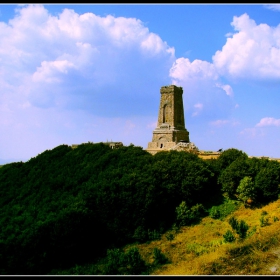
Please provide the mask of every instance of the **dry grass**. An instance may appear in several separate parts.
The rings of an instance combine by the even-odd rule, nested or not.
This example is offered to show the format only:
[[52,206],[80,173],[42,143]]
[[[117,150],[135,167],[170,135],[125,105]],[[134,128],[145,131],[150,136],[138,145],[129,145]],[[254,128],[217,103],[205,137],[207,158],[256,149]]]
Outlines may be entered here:
[[[166,255],[171,262],[159,267],[151,273],[154,275],[255,275],[279,275],[280,265],[280,199],[259,209],[250,209],[243,206],[228,217],[223,221],[213,219],[209,217],[205,217],[200,224],[189,227],[182,227],[171,242],[166,239],[166,232],[161,239],[149,243],[137,245],[142,256],[146,262],[152,264],[153,260],[153,249],[158,248]],[[227,230],[231,228],[227,221],[230,216],[234,216],[238,220],[244,220],[250,227],[248,231],[248,237],[244,240],[237,240],[232,243],[225,243],[223,236]],[[263,212],[267,212],[266,216],[269,222],[267,226],[261,227],[260,222],[260,218]]]

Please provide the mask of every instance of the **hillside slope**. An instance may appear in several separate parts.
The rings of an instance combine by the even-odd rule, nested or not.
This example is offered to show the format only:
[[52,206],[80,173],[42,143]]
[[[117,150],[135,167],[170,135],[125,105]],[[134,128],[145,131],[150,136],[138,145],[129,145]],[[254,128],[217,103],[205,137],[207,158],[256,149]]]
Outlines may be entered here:
[[[160,152],[153,156],[141,148],[131,145],[113,149],[102,143],[85,143],[73,149],[65,144],[46,151],[25,163],[19,162],[8,164],[0,168],[0,274],[11,275],[82,274],[129,274],[133,275],[159,273],[176,273],[171,268],[173,263],[182,269],[183,274],[211,274],[224,271],[224,264],[229,263],[228,255],[236,260],[238,252],[263,252],[264,241],[255,239],[271,228],[276,232],[279,225],[279,213],[275,209],[254,217],[253,213],[262,207],[271,207],[269,203],[278,200],[280,179],[280,163],[263,159],[250,159],[244,152],[234,149],[228,149],[221,154],[218,159],[204,160],[191,153],[174,151]],[[242,214],[235,212],[240,206],[249,204],[257,210],[244,208]],[[247,246],[245,251],[239,248],[251,240],[253,245]],[[193,261],[205,258],[203,267]],[[151,252],[144,250],[157,243],[160,248],[154,247]],[[121,249],[128,244],[135,244],[128,250]],[[278,240],[278,235],[271,239],[276,244]],[[224,256],[225,260],[218,260],[216,256]],[[190,263],[192,271],[185,270]],[[246,257],[253,254],[244,253]]]

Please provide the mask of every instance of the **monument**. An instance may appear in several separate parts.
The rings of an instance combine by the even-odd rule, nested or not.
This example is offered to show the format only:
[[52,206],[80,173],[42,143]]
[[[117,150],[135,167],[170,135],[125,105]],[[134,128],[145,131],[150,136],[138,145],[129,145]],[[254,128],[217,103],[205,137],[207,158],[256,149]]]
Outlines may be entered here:
[[194,144],[190,142],[189,137],[189,133],[185,127],[183,101],[182,94],[183,96],[183,91],[182,87],[178,87],[174,85],[160,87],[160,92],[161,96],[159,109],[157,126],[153,132],[152,142],[149,141],[147,151],[153,154],[163,150],[179,150],[198,151]]

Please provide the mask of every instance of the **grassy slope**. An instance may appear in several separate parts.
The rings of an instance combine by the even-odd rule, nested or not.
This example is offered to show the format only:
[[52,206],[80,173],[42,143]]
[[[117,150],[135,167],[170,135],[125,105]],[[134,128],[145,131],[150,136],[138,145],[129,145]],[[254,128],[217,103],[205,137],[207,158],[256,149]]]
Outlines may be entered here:
[[[194,226],[181,228],[172,241],[166,240],[166,234],[162,235],[161,240],[157,240],[150,243],[137,245],[143,258],[148,263],[153,263],[153,250],[156,246],[169,258],[171,262],[154,270],[152,274],[157,275],[263,275],[279,275],[280,267],[280,242],[280,199],[259,209],[249,209],[242,206],[223,221],[205,217],[200,224]],[[223,235],[227,230],[231,228],[227,221],[232,215],[239,220],[244,220],[250,227],[248,231],[249,236],[244,241],[238,240],[232,243],[223,243]],[[260,218],[263,211],[268,213],[265,217],[269,217],[269,224],[263,227],[260,226]],[[279,221],[274,221],[273,217],[277,217]]]

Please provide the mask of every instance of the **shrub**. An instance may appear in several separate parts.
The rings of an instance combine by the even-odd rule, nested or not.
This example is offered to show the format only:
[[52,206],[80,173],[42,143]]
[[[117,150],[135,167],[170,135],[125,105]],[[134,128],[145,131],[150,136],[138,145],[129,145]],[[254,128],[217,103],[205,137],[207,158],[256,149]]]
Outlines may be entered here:
[[133,275],[138,275],[142,274],[146,271],[147,267],[145,262],[142,258],[137,247],[133,247],[132,249],[131,247],[125,255],[126,267],[126,274]]
[[237,233],[240,237],[241,238],[245,238],[247,234],[247,232],[249,228],[248,224],[243,220],[242,219],[239,223],[238,228],[236,231]]
[[146,263],[145,262],[142,258],[137,247],[131,247],[126,253],[120,250],[121,249],[116,249],[108,250],[106,260],[107,262],[104,269],[103,273],[106,275],[139,275],[145,273],[147,269]]
[[197,204],[189,209],[188,208],[185,201],[181,201],[183,202],[177,207],[176,208],[176,221],[179,226],[184,226],[189,225],[194,222],[198,221],[205,213],[206,212],[202,204]]
[[170,233],[168,233],[167,235],[166,233],[166,238],[168,241],[172,241],[174,238],[174,234]]
[[189,243],[191,244],[187,244],[187,253],[193,253],[197,256],[201,255],[208,252],[208,249],[204,246],[200,244],[196,243]]
[[221,214],[218,206],[215,206],[211,207],[211,208],[209,212],[210,217],[214,219],[219,219],[221,216]]
[[119,271],[120,268],[124,266],[125,262],[125,260],[124,253],[119,249],[108,249],[107,251],[107,255],[106,260],[107,262],[104,269],[104,274],[107,275],[116,275],[120,274]]
[[148,238],[148,234],[146,230],[141,226],[139,226],[135,231],[133,237],[134,239],[140,242],[145,242]]
[[235,241],[235,238],[232,232],[233,231],[228,230],[223,236],[224,237],[224,241],[227,242],[231,242]]
[[228,222],[229,222],[229,223],[233,230],[237,230],[238,226],[238,222],[236,218],[232,217],[231,217]]
[[211,218],[216,219],[221,219],[221,220],[225,218],[230,214],[236,210],[239,206],[240,203],[234,200],[226,199],[223,204],[222,204],[218,206],[212,206],[209,211],[209,214]]
[[169,262],[168,258],[162,253],[160,249],[156,248],[155,247],[153,251],[154,263],[156,265],[161,265],[165,264]]
[[229,224],[231,225],[232,229],[236,231],[240,238],[245,238],[247,234],[247,232],[249,228],[248,224],[243,220],[242,219],[239,223],[236,218],[232,217],[229,220]]
[[263,227],[268,225],[269,223],[269,218],[264,216],[265,215],[261,215],[260,222],[260,226]]
[[267,211],[263,210],[261,213],[262,217],[263,216],[268,214]]
[[279,218],[275,216],[273,216],[273,222],[279,221]]
[[148,229],[148,239],[151,240],[157,240],[161,238],[161,234],[156,230],[152,230]]

